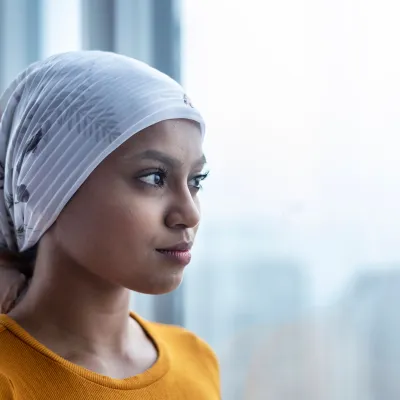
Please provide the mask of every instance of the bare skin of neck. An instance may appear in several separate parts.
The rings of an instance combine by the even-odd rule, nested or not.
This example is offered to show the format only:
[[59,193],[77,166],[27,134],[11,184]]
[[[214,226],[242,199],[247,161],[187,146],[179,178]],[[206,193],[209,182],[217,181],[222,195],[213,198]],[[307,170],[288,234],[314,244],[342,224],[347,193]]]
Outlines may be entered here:
[[39,257],[36,264],[34,277],[26,294],[21,301],[8,315],[37,340],[56,354],[73,363],[97,373],[117,379],[122,379],[142,373],[153,365],[157,358],[156,348],[137,322],[129,316],[130,291],[126,289],[103,280],[84,269],[60,259],[55,260],[50,257]]

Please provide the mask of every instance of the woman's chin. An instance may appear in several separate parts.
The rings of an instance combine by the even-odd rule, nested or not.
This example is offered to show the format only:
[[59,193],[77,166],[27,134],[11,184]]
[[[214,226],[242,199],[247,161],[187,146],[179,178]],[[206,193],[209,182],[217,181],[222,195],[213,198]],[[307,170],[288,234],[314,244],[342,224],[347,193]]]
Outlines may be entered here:
[[139,286],[137,281],[128,286],[127,287],[131,290],[138,293],[150,295],[160,295],[167,294],[175,290],[179,287],[182,282],[183,278],[183,271],[179,272],[181,273],[170,274],[167,276],[158,276],[157,279],[152,280],[150,279],[146,281],[141,281]]

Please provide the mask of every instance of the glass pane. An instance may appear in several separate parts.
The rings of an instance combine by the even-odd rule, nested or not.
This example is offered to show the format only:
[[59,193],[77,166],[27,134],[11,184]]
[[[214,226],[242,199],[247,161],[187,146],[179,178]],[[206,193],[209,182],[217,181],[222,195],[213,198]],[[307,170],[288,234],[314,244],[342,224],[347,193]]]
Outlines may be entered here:
[[80,50],[82,46],[81,29],[81,0],[70,0],[66,1],[52,0],[42,0],[43,36],[43,59],[51,55],[67,51]]
[[248,1],[229,0],[209,1],[184,0],[183,55],[184,84],[209,123],[205,146],[212,172],[202,195],[204,216],[193,264],[188,270],[185,280],[186,324],[211,343],[220,357],[225,399],[297,399],[394,399],[400,397],[400,385],[396,375],[400,365],[399,335],[400,321],[395,310],[396,300],[400,295],[400,216],[398,209],[400,202],[399,112],[400,108],[400,53],[396,51],[400,28],[397,20],[400,4],[395,1],[316,0]]

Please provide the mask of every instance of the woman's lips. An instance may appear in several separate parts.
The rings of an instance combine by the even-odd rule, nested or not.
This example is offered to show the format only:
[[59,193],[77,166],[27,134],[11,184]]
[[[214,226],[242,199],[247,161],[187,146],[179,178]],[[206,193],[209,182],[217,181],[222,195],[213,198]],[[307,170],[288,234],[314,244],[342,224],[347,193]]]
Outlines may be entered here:
[[157,249],[157,252],[166,257],[175,263],[179,264],[184,266],[190,263],[191,259],[191,253],[190,249],[183,250]]

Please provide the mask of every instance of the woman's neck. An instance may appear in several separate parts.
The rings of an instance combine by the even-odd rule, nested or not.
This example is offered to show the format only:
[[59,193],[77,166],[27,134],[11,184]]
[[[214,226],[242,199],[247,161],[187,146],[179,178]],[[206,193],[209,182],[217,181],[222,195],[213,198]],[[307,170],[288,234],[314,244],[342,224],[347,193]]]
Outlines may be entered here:
[[130,292],[126,289],[109,283],[94,275],[89,271],[73,263],[67,263],[63,260],[43,260],[39,258],[35,267],[35,272],[26,295],[9,315],[38,340],[49,347],[58,347],[57,340],[64,346],[77,347],[93,353],[98,353],[103,351],[124,352],[132,338],[132,321],[129,317]]
[[140,325],[133,318],[129,318],[130,291],[100,278],[84,268],[61,259],[39,258],[35,266],[35,271],[30,285],[26,294],[9,315],[13,319],[39,342],[58,355],[71,362],[101,374],[120,379],[139,374],[151,367],[157,359],[157,350]]

